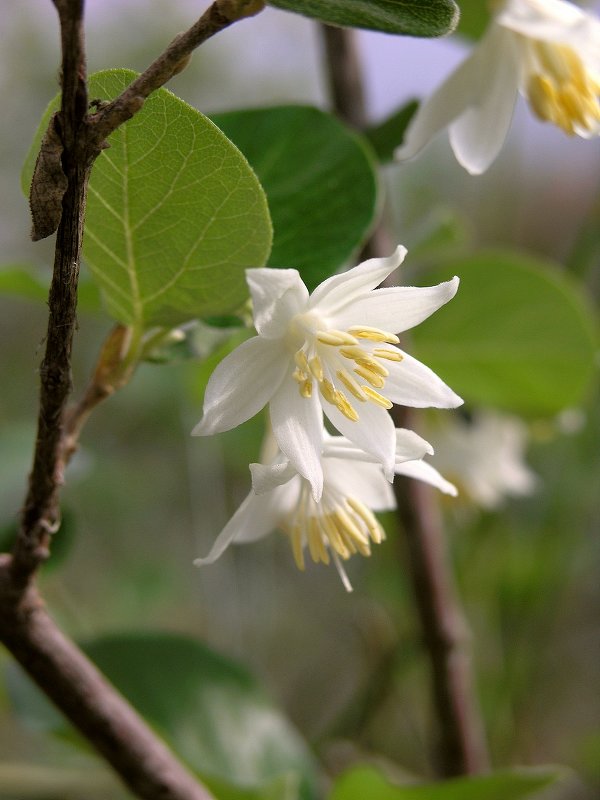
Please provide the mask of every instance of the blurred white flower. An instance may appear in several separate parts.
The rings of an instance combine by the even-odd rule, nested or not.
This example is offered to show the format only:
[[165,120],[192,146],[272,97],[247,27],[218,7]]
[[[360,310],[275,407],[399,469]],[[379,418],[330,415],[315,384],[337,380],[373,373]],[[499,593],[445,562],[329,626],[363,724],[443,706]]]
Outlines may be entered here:
[[253,417],[268,402],[273,433],[280,449],[298,473],[310,482],[315,502],[320,499],[323,487],[321,456],[323,441],[323,410],[336,429],[382,464],[390,481],[393,477],[395,440],[393,423],[387,411],[395,403],[418,407],[457,407],[463,401],[430,369],[398,348],[397,333],[416,326],[455,295],[459,278],[431,287],[376,288],[402,261],[407,251],[400,246],[390,258],[372,259],[322,282],[310,296],[296,269],[247,269],[246,274],[253,302],[254,324],[258,335],[239,346],[219,364],[208,383],[204,404],[204,416],[192,433],[205,436],[230,429]]
[[525,496],[531,494],[537,486],[538,478],[525,462],[525,452],[528,440],[528,431],[524,423],[516,417],[490,412],[478,412],[470,421],[460,418],[444,421],[431,436],[435,443],[436,465],[457,484],[461,493],[483,508],[492,510],[499,507],[508,496]]
[[451,145],[458,161],[470,174],[480,174],[488,168],[500,150],[508,132],[518,91],[526,97],[533,111],[540,119],[554,123],[568,134],[589,138],[600,134],[600,20],[565,0],[506,0],[497,4],[498,10],[484,35],[471,54],[419,109],[408,128],[403,145],[395,153],[399,160],[411,159],[441,130],[448,127]]
[[[218,536],[208,556],[195,561],[196,566],[213,563],[231,543],[254,542],[276,529],[282,530],[289,538],[298,569],[304,570],[306,548],[313,561],[329,564],[332,559],[348,592],[352,589],[342,563],[356,553],[369,557],[372,543],[379,544],[386,536],[373,512],[393,509],[396,505],[392,489],[385,477],[380,464],[343,437],[325,435],[322,457],[324,480],[322,497],[318,503],[314,500],[309,482],[299,474],[290,461],[280,451],[270,465],[252,464],[253,489]],[[421,457],[433,452],[431,446],[411,430],[395,429],[395,472],[424,480],[446,493],[455,495],[457,490],[430,465],[421,471]]]

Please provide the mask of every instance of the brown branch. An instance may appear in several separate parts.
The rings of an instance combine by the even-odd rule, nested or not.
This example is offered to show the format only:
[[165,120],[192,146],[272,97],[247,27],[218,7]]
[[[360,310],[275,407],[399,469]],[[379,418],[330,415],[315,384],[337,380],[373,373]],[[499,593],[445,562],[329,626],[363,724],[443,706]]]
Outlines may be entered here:
[[98,146],[115,130],[138,111],[147,97],[185,67],[192,52],[200,45],[238,20],[255,15],[265,7],[265,0],[216,0],[193,26],[185,32],[176,36],[163,53],[135,80],[124,91],[121,95],[101,109],[90,120],[92,141]]
[[11,568],[14,584],[23,589],[41,562],[47,558],[49,540],[58,523],[57,501],[60,478],[57,471],[61,441],[61,427],[63,411],[71,390],[71,351],[76,318],[77,288],[90,161],[82,153],[81,132],[87,109],[87,98],[83,28],[83,0],[57,1],[61,29],[63,90],[60,113],[56,122],[63,145],[62,167],[68,183],[63,199],[63,211],[57,234],[54,266],[49,298],[49,314],[45,353],[40,370],[41,379],[37,437],[32,469],[19,533],[13,554]]
[[322,35],[326,64],[333,107],[339,117],[355,128],[362,129],[366,124],[366,118],[362,71],[356,41],[356,31],[349,29],[322,24],[320,28]]
[[89,117],[83,27],[83,0],[54,0],[60,23],[62,51],[62,84],[61,109],[51,122],[46,155],[32,186],[32,194],[37,203],[47,187],[54,191],[48,221],[32,233],[35,239],[50,235],[58,222],[45,352],[40,371],[40,400],[36,444],[19,533],[11,556],[0,556],[0,638],[25,670],[73,724],[107,760],[136,795],[149,800],[210,800],[210,794],[195,780],[78,648],[61,633],[44,609],[33,580],[40,564],[48,557],[51,534],[58,528],[58,498],[63,468],[73,452],[80,431],[92,408],[108,396],[119,384],[106,380],[112,368],[111,378],[126,379],[128,365],[103,360],[82,400],[66,415],[65,410],[71,390],[71,353],[76,320],[77,290],[88,182],[93,162],[104,146],[105,136],[134,114],[146,97],[185,65],[185,57],[199,44],[235,20],[259,11],[263,0],[217,0],[196,26],[172,43],[122,101],[108,107],[107,113]]
[[398,511],[404,534],[400,547],[408,551],[409,569],[425,647],[430,657],[433,701],[438,724],[435,749],[435,760],[438,773],[446,777],[484,772],[489,766],[484,729],[477,701],[471,662],[469,633],[457,595],[445,545],[443,525],[439,505],[433,489],[419,481],[398,477],[395,482]]
[[[455,591],[451,569],[444,545],[443,523],[435,495],[428,487],[416,480],[397,478],[395,487],[398,503],[398,513],[404,532],[409,554],[410,573],[425,646],[431,665],[433,701],[437,723],[435,758],[439,773],[444,776],[479,773],[488,769],[488,759],[485,735],[476,697],[469,650],[468,629]],[[356,127],[364,127],[366,120],[360,62],[353,31],[322,26],[329,75],[333,88],[333,107],[342,119]],[[365,258],[386,256],[394,249],[384,225],[380,223],[362,252]],[[409,417],[408,409],[393,409],[396,427],[405,427]]]
[[137,796],[151,800],[211,800],[211,796],[177,760],[166,746],[78,648],[60,631],[46,611],[35,587],[31,586],[16,598],[8,556],[0,556],[0,638],[16,659],[70,721],[95,747]]

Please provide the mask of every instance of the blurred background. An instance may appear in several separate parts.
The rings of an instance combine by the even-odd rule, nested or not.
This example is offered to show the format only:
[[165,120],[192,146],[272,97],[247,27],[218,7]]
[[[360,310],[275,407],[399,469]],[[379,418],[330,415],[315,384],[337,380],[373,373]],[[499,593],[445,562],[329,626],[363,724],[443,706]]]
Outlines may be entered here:
[[[284,536],[274,535],[250,547],[231,548],[213,567],[193,568],[250,488],[248,462],[258,460],[263,428],[261,417],[232,432],[208,439],[191,439],[190,431],[200,417],[205,377],[196,362],[144,364],[129,385],[93,414],[66,478],[64,539],[40,578],[51,611],[74,639],[87,640],[112,632],[161,631],[189,635],[247,666],[326,764],[334,771],[360,753],[375,754],[415,774],[430,775],[431,703],[428,690],[428,671],[402,554],[401,535],[391,514],[385,520],[389,540],[368,560],[354,558],[349,569],[355,592],[346,595],[334,570],[317,566],[299,574]],[[512,457],[529,476],[487,502],[464,480],[461,498],[443,502],[449,548],[469,626],[480,698],[495,766],[561,763],[576,771],[560,797],[592,800],[600,791],[600,538],[600,416],[596,384],[589,385],[580,406],[558,417],[519,419]],[[579,281],[589,303],[597,304],[600,288],[600,143],[566,139],[560,132],[536,122],[520,102],[510,137],[500,157],[485,175],[472,179],[455,163],[444,135],[416,162],[386,169],[389,226],[397,242],[416,250],[438,230],[446,231],[450,245],[514,246],[559,262]],[[168,87],[203,113],[253,106],[306,102],[327,109],[327,86],[318,27],[314,22],[271,8],[208,42]],[[58,90],[58,27],[52,3],[26,1],[4,6],[0,31],[0,92],[3,114],[0,136],[0,266],[24,265],[49,281],[53,239],[31,244],[27,203],[19,186],[20,169],[43,110]],[[0,526],[6,538],[23,500],[35,434],[38,377],[46,323],[44,301],[0,294],[0,454]],[[188,27],[201,10],[189,0],[130,0],[126,3],[89,0],[87,30],[90,71],[119,66],[142,70],[176,33]],[[460,60],[469,46],[458,38],[429,41],[360,33],[369,113],[375,122],[409,99],[427,95]],[[24,776],[34,767],[72,766],[84,758],[16,708],[12,694],[16,677],[4,652],[0,658],[7,680],[0,687],[0,785],[17,787],[5,797],[93,797],[96,790],[88,781],[86,794],[35,794]],[[83,389],[111,321],[82,307],[74,355],[75,395]],[[122,796],[98,765],[98,796]],[[420,422],[435,446],[437,421]],[[411,268],[432,266],[435,250]],[[461,482],[461,473],[444,464],[444,474]]]

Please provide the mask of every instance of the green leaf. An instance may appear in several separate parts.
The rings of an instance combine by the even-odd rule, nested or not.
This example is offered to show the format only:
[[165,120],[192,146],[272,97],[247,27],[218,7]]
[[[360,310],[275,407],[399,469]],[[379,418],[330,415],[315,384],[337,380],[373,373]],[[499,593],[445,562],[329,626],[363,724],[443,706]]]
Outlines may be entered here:
[[[314,764],[305,744],[292,726],[269,700],[253,677],[243,667],[212,651],[197,641],[181,636],[157,633],[110,635],[84,645],[83,649],[110,680],[165,739],[177,754],[199,773],[219,783],[250,789],[262,789],[283,776],[294,773],[300,785],[300,797],[304,800],[314,799]],[[16,711],[32,725],[59,733],[65,730],[64,722],[57,725],[57,715],[29,680],[12,664],[7,675],[9,692]],[[258,794],[257,799],[270,796]]]
[[34,267],[25,265],[10,265],[0,268],[0,294],[10,295],[41,302],[47,302],[50,278],[49,272],[45,277],[41,275]]
[[[34,265],[11,265],[0,268],[0,294],[18,297],[47,304],[51,275],[49,267],[43,275]],[[90,280],[88,276],[81,274],[78,288],[78,310],[88,312],[98,312],[101,307],[98,289]]]
[[412,0],[268,0],[271,5],[336,25],[370,29],[389,33],[423,37],[443,36],[451,32],[456,26],[459,16],[458,6],[451,0],[421,0],[417,3]]
[[336,782],[328,800],[399,800],[518,800],[531,797],[564,775],[566,770],[554,767],[528,771],[513,771],[499,772],[483,776],[459,778],[436,783],[402,786],[394,786],[376,770],[370,767],[357,767],[342,775]]
[[365,134],[381,163],[387,163],[392,161],[395,149],[402,144],[406,129],[418,107],[418,102],[413,100],[396,111],[385,120],[366,130]]
[[460,0],[460,20],[455,32],[465,37],[476,40],[480,38],[490,21],[492,14],[490,8],[490,4],[479,0]]
[[267,194],[274,230],[274,241],[269,263],[271,267],[293,267],[299,270],[310,290],[346,263],[366,238],[373,224],[378,207],[378,181],[375,158],[363,139],[330,115],[312,107],[290,106],[225,113],[213,116],[213,120],[243,152],[255,170]]
[[553,264],[510,252],[483,252],[449,265],[428,278],[436,282],[458,274],[462,283],[454,299],[414,331],[414,354],[432,368],[469,403],[494,407],[525,414],[550,415],[582,401],[594,374],[597,343],[594,317],[577,284]]
[[[163,88],[148,98],[141,111],[109,137],[110,148],[99,156],[91,174],[83,255],[105,296],[107,309],[118,321],[142,328],[158,325],[174,326],[194,317],[227,313],[236,309],[247,296],[244,268],[264,265],[271,247],[271,226],[264,192],[244,157],[210,120]],[[92,75],[89,84],[91,98],[114,99],[137,75],[128,70],[109,70]],[[46,112],[23,171],[23,186],[28,186],[41,132],[58,102],[56,98]]]

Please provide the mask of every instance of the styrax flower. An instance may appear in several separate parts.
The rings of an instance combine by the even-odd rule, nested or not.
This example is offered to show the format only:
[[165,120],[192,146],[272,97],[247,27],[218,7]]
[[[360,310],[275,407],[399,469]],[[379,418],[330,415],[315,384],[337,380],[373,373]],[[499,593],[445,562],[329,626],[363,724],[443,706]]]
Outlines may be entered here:
[[[394,495],[380,464],[343,437],[325,435],[322,457],[324,480],[322,496],[319,502],[315,501],[309,483],[280,451],[271,465],[251,464],[253,488],[217,538],[207,557],[195,561],[196,566],[213,563],[231,543],[254,542],[276,529],[282,530],[289,538],[295,561],[299,569],[304,570],[306,548],[313,561],[329,564],[332,559],[347,590],[352,590],[341,562],[358,553],[369,557],[372,543],[379,544],[386,536],[373,512],[396,508]],[[424,456],[433,452],[431,446],[414,432],[398,428],[395,432],[395,460],[394,471],[424,480],[449,494],[456,494],[456,489],[431,466],[419,460]]]
[[436,462],[460,487],[461,493],[476,504],[486,509],[494,509],[500,507],[508,496],[526,496],[534,492],[539,483],[539,479],[526,463],[525,454],[528,441],[528,429],[518,417],[489,411],[479,411],[469,420],[460,418],[451,420],[446,424],[441,424],[432,436],[436,446]]
[[390,258],[372,259],[322,282],[310,296],[296,269],[247,269],[246,274],[253,302],[255,327],[258,335],[243,343],[219,364],[206,387],[203,418],[192,433],[205,436],[233,428],[251,418],[268,402],[272,428],[277,444],[299,474],[310,482],[315,500],[320,500],[323,483],[321,456],[323,441],[323,411],[337,430],[380,462],[390,479],[393,473],[395,441],[393,421],[387,411],[394,402],[413,407],[455,407],[463,401],[430,369],[398,348],[397,333],[417,325],[455,295],[459,278],[429,288],[405,287],[375,289],[402,261],[407,250],[400,246]]
[[471,54],[419,109],[408,128],[403,145],[395,152],[399,161],[413,157],[442,129],[449,127],[450,142],[458,162],[471,174],[483,173],[496,157],[506,137],[518,92],[526,97],[533,111],[540,119],[554,123],[568,134],[589,138],[600,134],[600,20],[564,0],[508,0],[497,3],[498,10],[488,29]]

